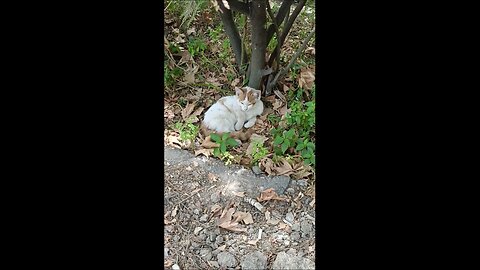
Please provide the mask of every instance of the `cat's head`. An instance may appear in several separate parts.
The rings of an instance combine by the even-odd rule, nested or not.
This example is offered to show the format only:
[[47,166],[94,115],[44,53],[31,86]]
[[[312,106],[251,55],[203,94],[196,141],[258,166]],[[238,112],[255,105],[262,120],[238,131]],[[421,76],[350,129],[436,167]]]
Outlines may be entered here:
[[261,95],[261,91],[247,86],[248,87],[241,87],[243,88],[235,87],[236,96],[240,106],[241,106],[242,110],[245,111],[249,110],[256,102],[260,100]]

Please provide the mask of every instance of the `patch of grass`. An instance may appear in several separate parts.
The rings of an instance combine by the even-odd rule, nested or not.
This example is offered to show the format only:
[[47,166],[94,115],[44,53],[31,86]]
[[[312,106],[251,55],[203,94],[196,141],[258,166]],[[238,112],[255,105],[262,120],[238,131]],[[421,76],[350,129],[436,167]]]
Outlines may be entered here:
[[254,141],[253,143],[252,152],[252,157],[251,164],[257,165],[258,161],[265,157],[269,152],[267,148],[263,146],[263,142],[259,143],[261,142]]
[[207,46],[204,40],[199,38],[190,38],[187,45],[187,48],[191,56],[194,57],[199,55],[203,55]]
[[198,135],[199,127],[195,125],[188,121],[184,123],[180,122],[175,123],[175,129],[179,132],[180,136],[180,139],[185,142],[190,142],[192,146],[194,145],[194,141],[197,135]]

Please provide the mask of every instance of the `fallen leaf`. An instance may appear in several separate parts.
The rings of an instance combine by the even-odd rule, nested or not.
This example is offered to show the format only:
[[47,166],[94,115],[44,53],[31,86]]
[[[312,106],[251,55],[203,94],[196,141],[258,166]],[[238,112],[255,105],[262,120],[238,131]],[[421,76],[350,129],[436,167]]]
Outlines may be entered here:
[[284,224],[283,222],[279,224],[279,229],[284,230],[288,228],[289,227],[285,222]]
[[195,29],[196,28],[192,28],[187,30],[187,35],[194,34],[196,32]]
[[204,229],[201,227],[196,227],[194,230],[194,234],[196,235],[202,230]]
[[253,218],[251,214],[252,213],[247,213],[247,216],[243,218],[244,223],[248,225],[248,224],[252,224],[254,221],[253,222]]
[[310,54],[315,55],[315,47],[308,47],[305,51],[305,53],[309,53]]
[[213,149],[198,149],[200,150],[195,150],[194,152],[195,156],[197,156],[201,154],[202,154],[207,157],[210,157],[208,156],[213,155]]
[[236,78],[232,81],[231,86],[233,87],[237,86],[240,82],[240,79],[238,78]]
[[176,221],[175,217],[173,220],[169,221],[165,219],[164,220],[164,224],[166,225],[176,222]]
[[283,158],[282,163],[280,166],[274,167],[274,169],[277,173],[279,175],[287,175],[287,176],[294,173],[294,171],[289,162],[284,159]]
[[182,118],[183,120],[187,119],[188,115],[189,117],[191,113],[192,113],[195,106],[195,104],[193,103],[188,103],[184,109],[182,111]]
[[273,108],[273,109],[278,111],[278,110],[283,104],[283,102],[279,99],[275,99],[274,103],[272,104]]
[[270,158],[266,157],[262,159],[261,159],[259,163],[261,169],[267,173],[268,175],[272,175],[272,170],[274,166],[273,162]]
[[219,144],[212,142],[210,136],[207,136],[203,142],[202,142],[201,146],[205,148],[216,148],[220,146]]
[[232,193],[236,196],[244,198],[243,197],[245,196],[245,192],[237,192],[233,191]]
[[312,89],[315,78],[314,72],[309,69],[307,69],[303,68],[300,73],[300,77],[299,75],[298,80],[299,87],[306,89]]
[[286,103],[287,102],[285,96],[279,91],[278,90],[274,90],[274,93],[279,97],[281,101]]
[[228,210],[224,209],[224,210],[218,221],[218,226],[227,230],[233,231],[236,232],[244,232],[248,230],[237,223],[239,222],[232,221],[232,216],[235,211],[235,208],[229,208]]
[[288,198],[278,196],[272,187],[268,189],[264,190],[257,199],[257,201],[262,202],[260,201],[265,201],[274,199],[275,200],[279,200],[286,201],[287,199]]
[[247,244],[254,245],[256,245],[258,241],[258,239],[253,239],[255,240],[251,240],[247,242]]

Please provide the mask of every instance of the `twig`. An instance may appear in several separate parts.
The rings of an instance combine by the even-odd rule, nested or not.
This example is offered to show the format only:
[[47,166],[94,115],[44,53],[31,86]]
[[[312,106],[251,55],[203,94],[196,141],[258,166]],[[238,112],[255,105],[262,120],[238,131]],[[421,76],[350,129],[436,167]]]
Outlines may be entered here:
[[[300,2],[292,13],[284,27],[280,39],[280,45],[278,49],[280,49],[284,42],[294,22],[299,14],[303,8],[305,4],[306,0],[301,0]],[[268,62],[268,65],[272,66],[271,65],[275,59],[276,55],[272,54]]]
[[283,69],[279,72],[277,74],[269,87],[271,88],[272,86],[276,84],[280,76],[284,75],[291,67],[300,54],[304,51],[308,43],[312,37],[315,32],[315,27],[314,25],[313,29],[304,41],[303,43],[293,56],[289,63],[287,67]]

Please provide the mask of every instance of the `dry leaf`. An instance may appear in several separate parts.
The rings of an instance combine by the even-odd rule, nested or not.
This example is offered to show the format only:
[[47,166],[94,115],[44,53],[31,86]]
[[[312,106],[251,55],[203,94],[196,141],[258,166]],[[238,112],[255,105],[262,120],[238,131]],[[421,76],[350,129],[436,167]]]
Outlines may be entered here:
[[164,220],[164,224],[166,225],[176,222],[176,221],[175,217],[173,220],[169,221],[165,219]]
[[233,87],[237,86],[240,82],[240,79],[238,78],[236,78],[232,81],[231,86]]
[[171,214],[172,217],[175,217],[177,213],[178,209],[178,206],[176,206],[173,210]]
[[232,191],[232,192],[235,196],[242,197],[242,198],[245,197],[245,192],[238,192]]
[[210,136],[207,136],[204,141],[203,141],[201,146],[205,148],[216,148],[220,146],[219,144],[212,142]]
[[315,55],[315,47],[308,47],[305,51],[305,53],[309,53],[310,54]]
[[274,103],[271,105],[273,105],[273,109],[278,111],[278,110],[283,104],[283,102],[281,100],[277,99],[275,99]]
[[226,211],[224,210],[218,221],[218,226],[227,230],[233,231],[236,232],[243,232],[247,231],[247,229],[243,227],[237,222],[231,220],[232,218],[233,213],[235,212],[235,208],[231,208]]
[[315,203],[315,198],[308,204],[312,207],[314,207]]
[[286,103],[287,102],[285,96],[279,91],[278,90],[274,90],[274,93],[279,97],[281,101]]
[[195,28],[192,28],[187,30],[187,35],[190,35],[195,33],[195,31],[196,33]]
[[287,175],[287,176],[294,173],[294,171],[289,162],[284,159],[283,158],[281,166],[275,167],[274,168],[278,175]]
[[187,118],[192,112],[195,106],[195,104],[193,103],[188,103],[184,109],[182,111],[182,118],[183,120],[187,119]]
[[300,73],[300,77],[299,75],[298,80],[299,87],[306,89],[312,89],[315,78],[314,72],[308,69],[303,68]]
[[271,215],[270,211],[267,210],[265,213],[265,217],[267,221],[271,219],[271,217],[270,213]]
[[210,157],[208,156],[213,155],[213,149],[198,149],[200,150],[195,150],[194,152],[195,156],[197,156],[201,154],[202,154],[207,157]]
[[270,158],[266,157],[262,159],[261,159],[259,163],[261,168],[263,172],[264,170],[268,175],[272,175],[272,170],[274,166],[274,164],[272,160]]
[[273,218],[269,220],[268,219],[266,223],[269,224],[273,225],[277,225],[280,221],[279,219]]
[[278,229],[284,230],[288,228],[289,226],[285,223],[281,222],[283,223],[280,223],[278,227],[280,228]]
[[253,239],[255,240],[251,240],[247,242],[247,244],[254,245],[255,247],[256,243],[257,245],[258,239]]
[[222,209],[220,205],[216,204],[212,206],[211,207],[211,211],[209,212],[214,213],[215,213]]
[[251,213],[247,213],[247,215],[243,218],[243,222],[248,225],[248,224],[252,224],[254,222]]
[[287,199],[288,198],[278,196],[272,187],[268,189],[264,190],[257,199],[257,201],[262,202],[260,201],[265,201],[274,199],[275,200],[279,200],[286,201]]

